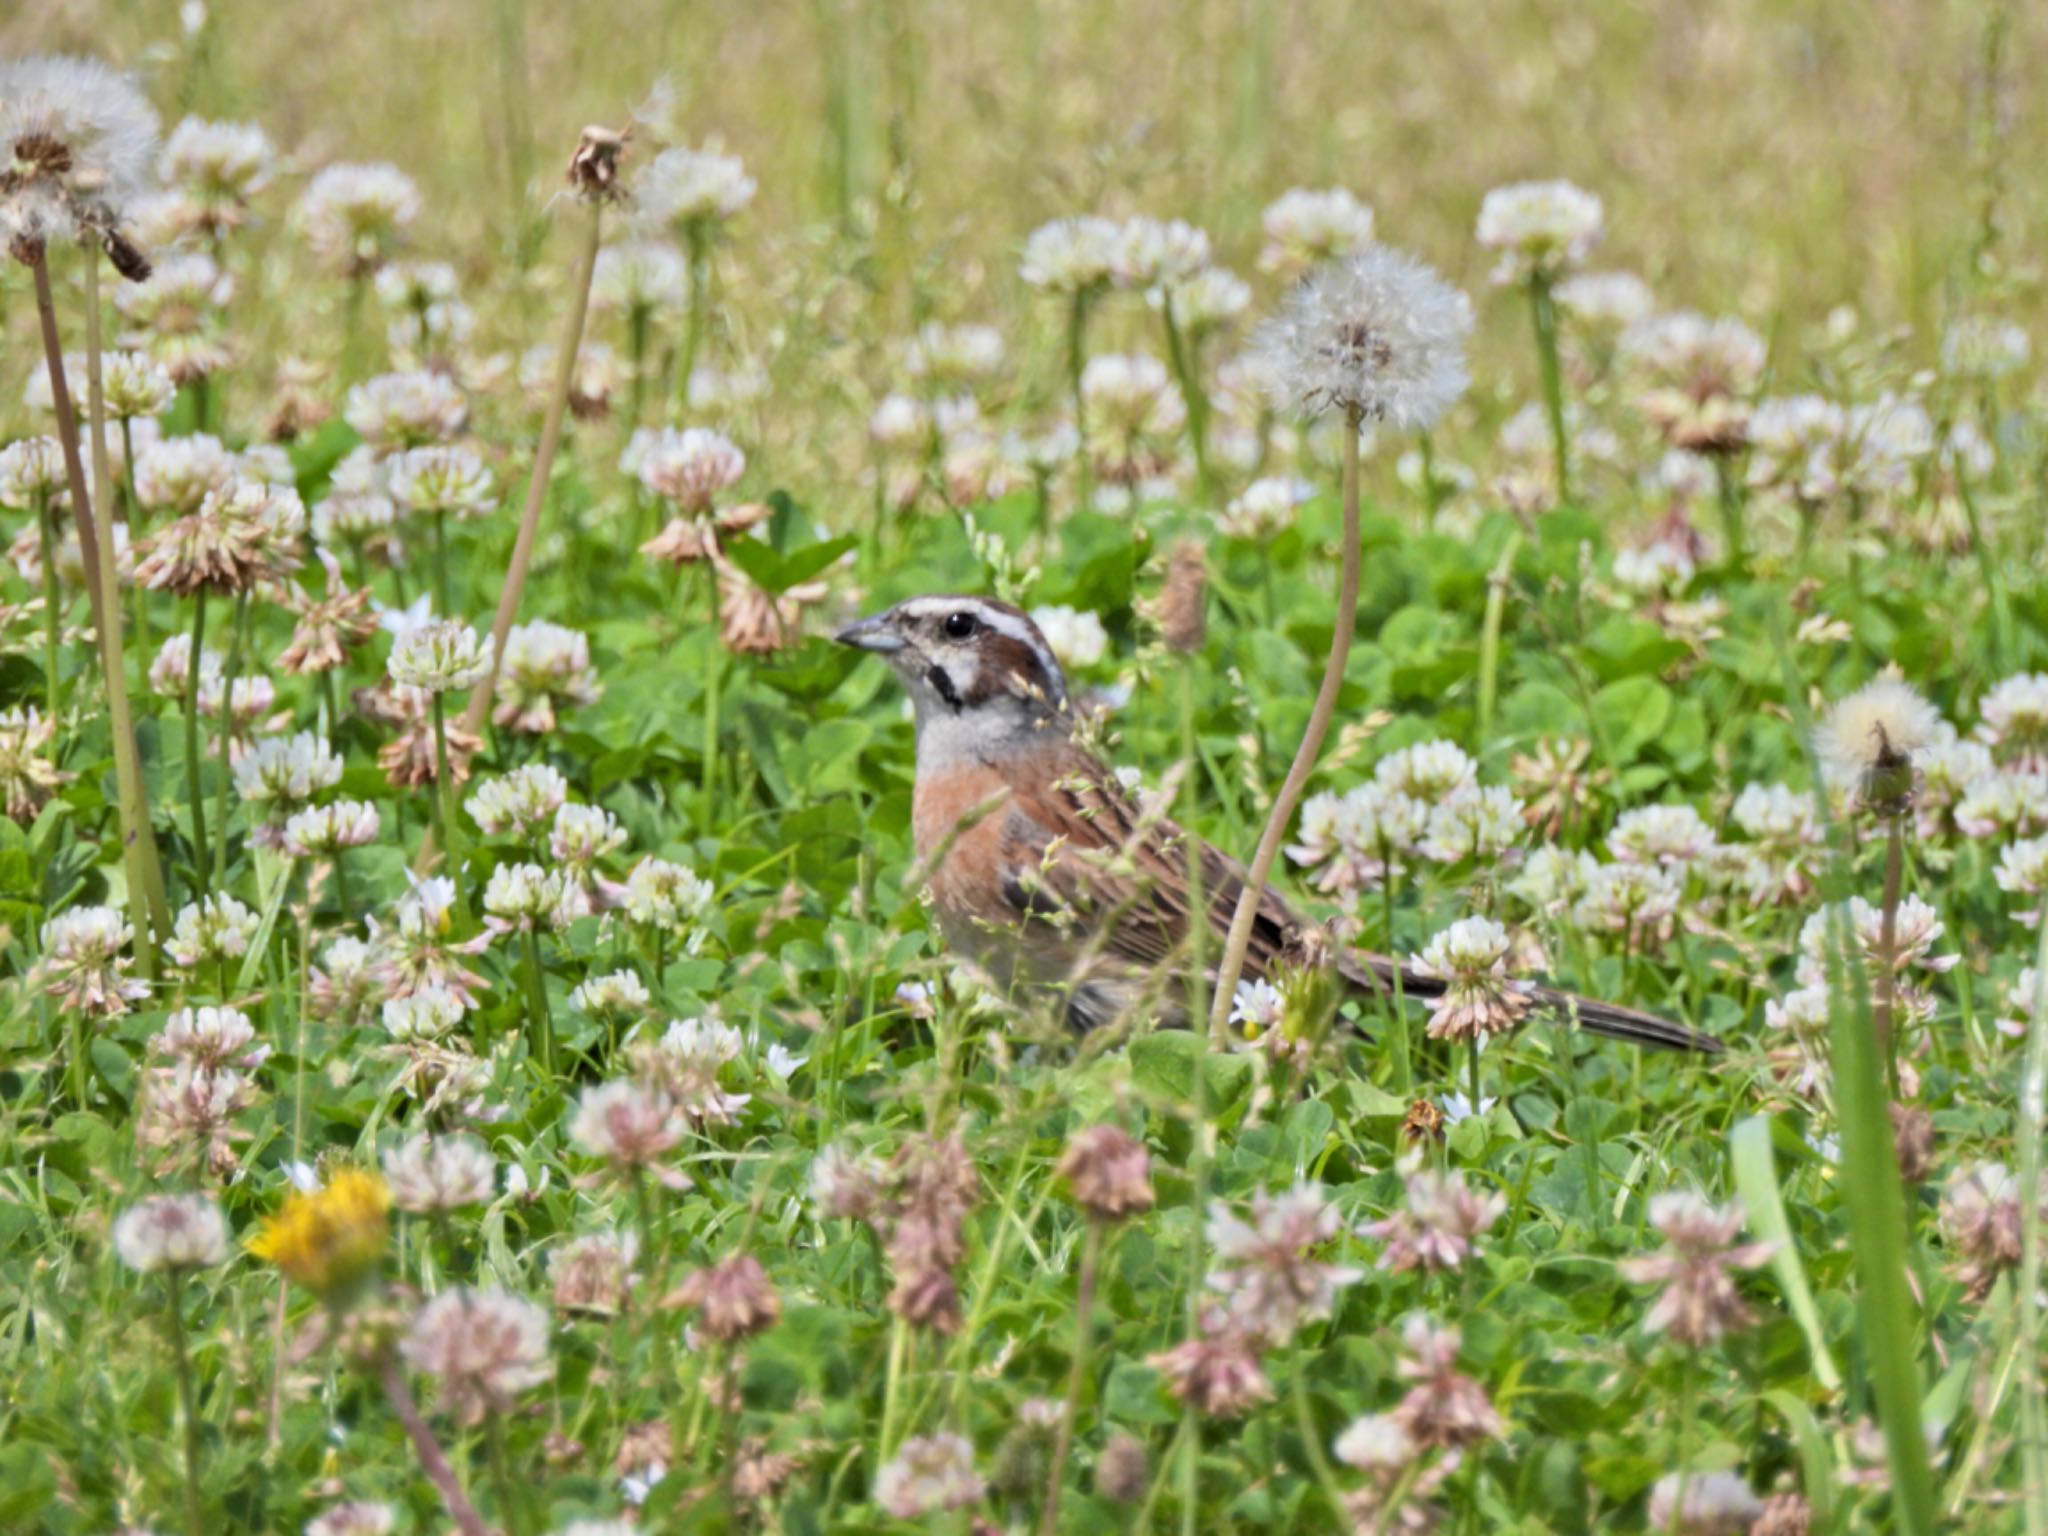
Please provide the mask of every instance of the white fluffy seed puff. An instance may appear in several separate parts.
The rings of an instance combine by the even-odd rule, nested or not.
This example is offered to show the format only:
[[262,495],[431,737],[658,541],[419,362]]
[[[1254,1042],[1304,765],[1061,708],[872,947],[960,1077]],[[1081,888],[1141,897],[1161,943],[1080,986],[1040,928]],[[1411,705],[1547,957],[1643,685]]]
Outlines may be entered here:
[[107,228],[148,183],[159,127],[156,112],[131,80],[93,59],[62,57],[32,57],[0,62],[0,146],[8,170],[0,182],[0,236],[31,241],[70,237],[86,226]]
[[1259,328],[1252,346],[1262,376],[1270,380],[1275,402],[1313,417],[1339,408],[1361,419],[1416,431],[1432,427],[1466,390],[1469,380],[1464,350],[1473,324],[1469,301],[1428,266],[1393,248],[1373,244],[1311,273],[1287,296],[1280,313]]
[[1914,759],[1934,745],[1943,725],[1936,709],[1893,668],[1830,707],[1816,732],[1815,745],[1826,781],[1836,789],[1855,792],[1862,802],[1873,805],[1898,800],[1911,794]]

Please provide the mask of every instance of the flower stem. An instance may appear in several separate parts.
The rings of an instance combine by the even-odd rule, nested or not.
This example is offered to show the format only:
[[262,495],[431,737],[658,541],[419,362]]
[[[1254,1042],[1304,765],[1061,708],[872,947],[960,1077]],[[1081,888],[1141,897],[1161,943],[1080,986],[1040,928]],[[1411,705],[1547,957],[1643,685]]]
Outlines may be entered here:
[[1235,909],[1214,986],[1210,1026],[1211,1036],[1219,1034],[1226,1024],[1237,981],[1242,973],[1256,914],[1281,842],[1314,768],[1335,711],[1356,626],[1361,570],[1359,489],[1360,463],[1358,436],[1363,419],[1355,409],[1347,413],[1343,434],[1342,570],[1330,653],[1302,740],[1273,805]]
[[[494,617],[490,670],[472,692],[463,723],[472,734],[482,734],[491,711],[495,686],[507,635],[516,617],[552,470],[562,436],[568,398],[585,325],[591,281],[602,230],[602,203],[588,202],[584,236],[570,286],[571,301],[542,432],[513,549]],[[430,850],[423,849],[415,868],[426,861]]]
[[[131,922],[139,935],[148,931],[155,942],[138,946],[145,977],[154,977],[158,945],[170,932],[170,916],[150,823],[147,797],[129,707],[110,531],[105,508],[96,508],[89,492],[55,313],[55,303],[44,250],[37,245],[30,260],[57,433],[63,452],[68,486],[105,679],[118,789],[118,812]],[[95,429],[103,414],[99,367],[98,252],[90,251],[85,265],[87,321],[89,405]],[[109,482],[104,436],[94,430],[95,484],[104,492]]]
[[524,970],[528,993],[529,1012],[533,1033],[533,1049],[544,1073],[551,1078],[555,1069],[552,1021],[545,986],[539,940],[536,930],[528,929],[524,936]]
[[710,593],[709,642],[710,658],[706,666],[703,697],[702,818],[707,832],[715,826],[721,720],[721,689],[724,658],[720,638],[719,596],[716,571],[706,566]]
[[44,603],[45,677],[45,710],[54,724],[61,724],[62,713],[60,660],[63,601],[56,569],[52,515],[46,491],[37,493],[35,508],[39,537]]
[[1720,454],[1714,459],[1725,548],[1725,563],[1729,573],[1738,574],[1745,569],[1744,514],[1742,492],[1728,455]]
[[249,598],[246,591],[236,594],[227,659],[224,667],[220,717],[217,734],[220,776],[216,799],[214,858],[212,869],[212,886],[217,889],[225,885],[228,845],[229,794],[233,779],[232,754],[235,714],[235,686],[243,652]]
[[1529,285],[1531,312],[1544,401],[1552,438],[1557,501],[1561,506],[1571,503],[1570,433],[1567,425],[1563,379],[1560,361],[1556,312],[1549,279],[1541,273],[1532,273]]
[[1075,1339],[1064,1409],[1058,1424],[1039,1529],[1040,1536],[1055,1536],[1066,1465],[1070,1455],[1082,1395],[1086,1382],[1092,1330],[1092,1314],[1103,1235],[1103,1223],[1090,1219],[1084,1236],[1075,1307]]
[[701,346],[708,299],[709,233],[705,219],[693,218],[687,222],[684,230],[688,265],[688,308],[683,349],[678,362],[675,397],[679,415],[687,415],[690,382]]
[[1085,508],[1091,499],[1092,462],[1086,439],[1086,419],[1082,384],[1086,362],[1086,331],[1090,293],[1084,289],[1073,293],[1068,316],[1066,356],[1069,388],[1074,416],[1074,425],[1079,445],[1075,457],[1077,481],[1076,504]]
[[1877,1047],[1885,1066],[1888,1085],[1895,1099],[1900,1091],[1895,1019],[1897,984],[1897,913],[1900,902],[1903,870],[1903,816],[1894,814],[1887,817],[1886,855],[1883,882],[1876,996],[1873,1011]]
[[395,1355],[387,1353],[378,1364],[379,1383],[389,1404],[405,1430],[424,1473],[440,1495],[445,1509],[463,1536],[490,1536],[489,1529],[460,1485],[447,1458],[415,1406]]
[[666,1288],[667,1254],[658,1230],[657,1215],[644,1170],[636,1168],[632,1175],[633,1200],[648,1270],[648,1289],[641,1313],[648,1330],[653,1358],[658,1402],[666,1408],[670,1423],[670,1466],[680,1465],[685,1443],[679,1405],[674,1400],[674,1374],[669,1341],[659,1316]]
[[208,592],[202,587],[197,591],[183,703],[187,789],[193,827],[193,868],[201,897],[208,895],[210,864],[205,817],[201,769],[201,734],[199,722],[199,698],[202,670],[201,664]]
[[1196,466],[1198,487],[1205,503],[1213,510],[1216,500],[1215,486],[1206,447],[1207,401],[1201,389],[1192,347],[1177,321],[1170,292],[1162,294],[1162,315],[1168,347],[1169,360],[1183,399],[1190,443]]
[[450,600],[445,509],[437,508],[432,511],[432,525],[434,548],[436,604],[439,615],[444,618],[452,617],[454,611]]
[[169,1271],[168,1318],[183,1423],[184,1497],[187,1536],[204,1536],[205,1530],[200,1479],[201,1438],[195,1387],[183,1314],[183,1271],[174,1267]]
[[451,765],[446,742],[445,695],[437,690],[432,695],[432,722],[434,731],[436,758],[436,777],[433,798],[433,813],[439,845],[446,851],[449,876],[455,886],[457,908],[462,905],[462,879],[455,811]]

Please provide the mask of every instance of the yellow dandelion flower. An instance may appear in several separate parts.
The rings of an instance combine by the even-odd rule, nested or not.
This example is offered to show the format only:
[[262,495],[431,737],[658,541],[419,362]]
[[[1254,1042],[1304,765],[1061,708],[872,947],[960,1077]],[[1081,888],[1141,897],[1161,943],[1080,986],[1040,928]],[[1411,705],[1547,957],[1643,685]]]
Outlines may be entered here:
[[293,1191],[276,1214],[266,1220],[249,1245],[253,1255],[274,1265],[292,1279],[324,1297],[344,1291],[366,1277],[377,1266],[388,1237],[389,1190],[378,1175],[354,1168],[337,1171],[325,1186],[309,1193]]

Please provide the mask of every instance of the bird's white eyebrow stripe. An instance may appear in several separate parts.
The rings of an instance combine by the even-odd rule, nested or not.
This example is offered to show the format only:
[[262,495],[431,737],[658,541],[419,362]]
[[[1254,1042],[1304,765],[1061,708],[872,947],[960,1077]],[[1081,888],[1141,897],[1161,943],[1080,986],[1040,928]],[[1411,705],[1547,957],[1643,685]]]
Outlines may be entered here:
[[929,618],[956,611],[970,611],[989,628],[1026,646],[1035,656],[1048,679],[1052,681],[1063,698],[1066,691],[1064,673],[1049,646],[1028,619],[992,605],[976,597],[939,595],[912,599],[901,605],[902,611],[915,618]]

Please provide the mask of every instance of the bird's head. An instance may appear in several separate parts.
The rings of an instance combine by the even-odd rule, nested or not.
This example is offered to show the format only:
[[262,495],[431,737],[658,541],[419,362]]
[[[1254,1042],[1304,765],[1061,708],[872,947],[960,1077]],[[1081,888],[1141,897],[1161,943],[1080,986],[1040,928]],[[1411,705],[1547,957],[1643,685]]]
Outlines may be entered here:
[[911,599],[839,630],[837,641],[882,656],[900,677],[913,700],[921,739],[938,726],[949,736],[964,727],[991,743],[1018,732],[1035,732],[1064,717],[1068,706],[1067,683],[1049,644],[1029,616],[1012,605],[984,597],[939,595]]

